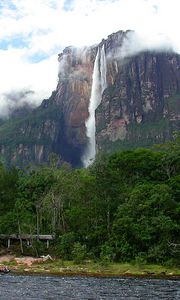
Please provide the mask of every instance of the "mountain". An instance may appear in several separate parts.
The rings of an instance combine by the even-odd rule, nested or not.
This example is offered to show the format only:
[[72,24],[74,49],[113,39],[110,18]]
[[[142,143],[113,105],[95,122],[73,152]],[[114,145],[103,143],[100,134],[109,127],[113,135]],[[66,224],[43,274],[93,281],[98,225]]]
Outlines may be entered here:
[[[133,148],[137,146],[149,147],[154,143],[160,143],[172,139],[173,132],[179,129],[180,121],[180,108],[179,104],[180,96],[180,55],[172,52],[156,52],[150,51],[138,52],[136,48],[134,52],[128,50],[128,42],[133,33],[129,31],[120,31],[110,35],[98,45],[78,49],[74,47],[67,47],[59,56],[59,78],[57,87],[49,99],[44,100],[40,106],[24,115],[17,114],[5,122],[0,122],[0,148],[1,158],[8,165],[14,164],[24,168],[28,163],[38,164],[48,162],[50,152],[57,153],[62,160],[70,162],[74,166],[82,166],[82,161],[85,165],[86,158],[91,159],[91,152],[89,140],[93,143],[93,133],[87,134],[87,120],[89,115],[95,118],[96,132],[96,151],[110,151]],[[91,101],[97,102],[95,107]]]

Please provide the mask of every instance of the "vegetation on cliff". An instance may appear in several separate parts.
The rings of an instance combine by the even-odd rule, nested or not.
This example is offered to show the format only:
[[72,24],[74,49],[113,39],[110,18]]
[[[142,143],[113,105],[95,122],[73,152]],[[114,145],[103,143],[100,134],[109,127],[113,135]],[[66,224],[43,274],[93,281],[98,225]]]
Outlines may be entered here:
[[[176,140],[152,149],[139,149],[126,151],[98,157],[92,166],[86,169],[73,169],[66,163],[58,167],[55,155],[51,155],[51,165],[23,171],[16,168],[6,170],[1,163],[0,168],[0,233],[9,234],[15,233],[38,234],[55,234],[56,238],[50,244],[48,252],[64,260],[73,259],[78,263],[86,259],[99,259],[104,263],[112,261],[121,262],[128,262],[170,264],[178,265],[180,252],[178,248],[180,244],[179,236],[180,230],[179,216],[180,210],[180,146],[178,137]],[[43,243],[34,240],[30,249],[25,243],[21,246],[25,254],[44,254],[48,251]],[[5,241],[1,241],[2,246]]]

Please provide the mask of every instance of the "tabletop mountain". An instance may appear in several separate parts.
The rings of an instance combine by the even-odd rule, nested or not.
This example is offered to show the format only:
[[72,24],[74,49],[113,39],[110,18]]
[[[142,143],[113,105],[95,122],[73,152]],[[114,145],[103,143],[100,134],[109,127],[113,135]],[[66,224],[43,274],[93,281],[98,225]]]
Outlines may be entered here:
[[[67,47],[59,56],[59,78],[57,86],[49,99],[43,100],[40,106],[24,114],[17,114],[8,120],[0,122],[0,148],[1,158],[8,166],[14,164],[20,167],[24,167],[30,163],[36,164],[48,162],[50,152],[56,153],[63,160],[68,162],[77,167],[85,165],[86,158],[89,154],[88,145],[93,141],[92,124],[88,125],[88,119],[90,115],[94,116],[95,128],[94,136],[95,146],[95,151],[104,151],[109,152],[117,150],[133,148],[138,146],[148,147],[155,143],[160,143],[172,139],[173,132],[179,129],[180,121],[180,107],[179,103],[180,97],[180,55],[172,52],[138,51],[129,51],[128,42],[133,32],[127,31],[120,31],[110,35],[98,45],[78,49],[74,47]],[[91,133],[87,134],[88,126]],[[95,107],[92,100],[97,102]]]

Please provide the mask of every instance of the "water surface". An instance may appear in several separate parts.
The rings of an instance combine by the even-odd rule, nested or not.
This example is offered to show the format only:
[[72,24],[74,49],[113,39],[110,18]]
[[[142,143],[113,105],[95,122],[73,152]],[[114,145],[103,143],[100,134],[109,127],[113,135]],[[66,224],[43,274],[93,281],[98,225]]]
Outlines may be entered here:
[[147,300],[145,299],[154,300],[158,299],[167,300],[180,300],[180,281],[155,279],[129,278],[106,278],[84,277],[67,277],[45,276],[25,276],[9,274],[7,275],[0,275],[0,299],[4,300],[5,299],[9,300],[24,299],[28,300],[35,299],[43,300],[50,299],[58,299],[67,300],[76,299],[80,300],[87,299],[91,300],[100,299],[106,299],[113,300],[118,299],[133,300],[138,299]]

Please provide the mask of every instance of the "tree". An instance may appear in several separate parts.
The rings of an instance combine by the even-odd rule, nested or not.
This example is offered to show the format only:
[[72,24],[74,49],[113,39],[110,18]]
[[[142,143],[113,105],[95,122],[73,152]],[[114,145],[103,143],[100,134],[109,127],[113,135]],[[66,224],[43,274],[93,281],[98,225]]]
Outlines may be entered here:
[[[117,256],[121,259],[129,260],[135,258],[140,252],[144,252],[147,258],[157,261],[163,261],[169,256],[168,243],[171,239],[176,237],[176,233],[179,227],[178,224],[174,218],[174,210],[176,206],[172,194],[171,189],[165,184],[149,184],[140,184],[136,185],[130,194],[127,202],[120,205],[113,226],[113,231],[117,252]],[[152,256],[152,249],[157,249],[158,246],[158,252],[155,250],[156,256]]]

